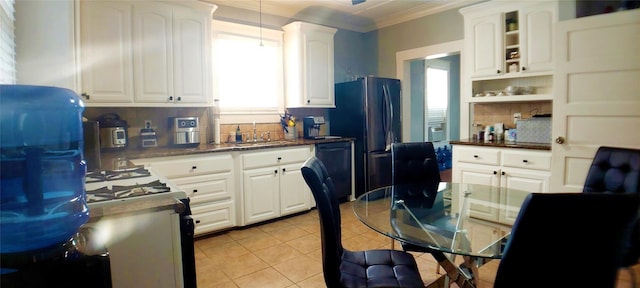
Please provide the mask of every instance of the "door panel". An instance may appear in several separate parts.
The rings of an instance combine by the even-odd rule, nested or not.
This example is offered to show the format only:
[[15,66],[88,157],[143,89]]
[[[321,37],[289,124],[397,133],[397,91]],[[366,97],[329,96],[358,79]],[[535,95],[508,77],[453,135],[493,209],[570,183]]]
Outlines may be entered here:
[[387,186],[391,185],[392,177],[392,160],[390,152],[369,152],[367,159],[367,164],[368,174],[365,192],[381,187]]

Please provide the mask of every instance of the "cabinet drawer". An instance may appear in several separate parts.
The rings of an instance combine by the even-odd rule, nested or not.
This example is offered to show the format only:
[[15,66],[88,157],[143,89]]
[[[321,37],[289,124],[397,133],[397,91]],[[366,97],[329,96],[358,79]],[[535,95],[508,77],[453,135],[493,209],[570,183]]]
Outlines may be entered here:
[[542,170],[550,171],[551,167],[551,153],[542,152],[538,153],[534,152],[508,151],[503,151],[503,166],[508,167]]
[[249,169],[261,167],[272,166],[305,161],[311,156],[311,150],[309,146],[306,146],[298,148],[281,149],[263,152],[250,152],[243,155],[243,165],[244,169]]
[[230,154],[226,154],[222,155],[202,156],[189,156],[167,157],[152,159],[144,159],[140,162],[145,164],[158,173],[170,179],[178,177],[216,173],[230,171],[233,169],[233,162]]
[[223,201],[212,204],[200,205],[191,205],[192,216],[195,224],[195,235],[197,236],[202,234],[236,226],[235,215],[235,209],[232,201]]
[[455,158],[457,153],[457,161],[462,162],[479,164],[496,165],[500,165],[500,151],[491,149],[468,149],[464,148],[462,149],[458,149],[453,153]]
[[180,190],[184,191],[191,200],[193,204],[210,202],[226,198],[233,199],[230,173],[223,173],[225,174],[205,175],[171,180],[172,183],[178,186]]

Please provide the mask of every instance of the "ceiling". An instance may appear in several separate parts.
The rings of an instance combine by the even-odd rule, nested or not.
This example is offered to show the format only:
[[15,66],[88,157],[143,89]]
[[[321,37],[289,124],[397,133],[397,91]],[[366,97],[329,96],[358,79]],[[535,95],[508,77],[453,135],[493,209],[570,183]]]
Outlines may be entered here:
[[202,0],[216,4],[221,7],[225,6],[269,14],[285,18],[292,19],[360,32],[367,32],[418,18],[443,11],[470,5],[485,0],[367,0],[358,4],[352,4],[352,0]]

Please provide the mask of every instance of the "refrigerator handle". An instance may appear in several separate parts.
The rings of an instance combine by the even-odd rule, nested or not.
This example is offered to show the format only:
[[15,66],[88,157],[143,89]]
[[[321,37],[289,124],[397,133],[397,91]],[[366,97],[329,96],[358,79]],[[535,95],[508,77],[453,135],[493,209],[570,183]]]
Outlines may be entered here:
[[383,112],[383,119],[384,123],[383,123],[385,139],[385,151],[391,151],[391,144],[393,141],[393,135],[391,135],[391,131],[393,115],[393,109],[390,97],[390,93],[389,88],[387,84],[383,84],[382,89],[384,101]]

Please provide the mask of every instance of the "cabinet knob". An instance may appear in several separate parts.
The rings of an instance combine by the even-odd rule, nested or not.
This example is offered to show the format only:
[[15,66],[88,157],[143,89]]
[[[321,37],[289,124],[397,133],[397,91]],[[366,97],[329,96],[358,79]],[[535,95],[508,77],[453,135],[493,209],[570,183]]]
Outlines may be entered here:
[[497,171],[493,171],[493,174],[496,175],[497,175]]
[[503,170],[501,173],[501,175],[505,175],[506,174]]
[[286,168],[283,168],[282,171],[283,173],[286,172]]
[[193,189],[193,193],[197,193],[199,191],[197,189]]
[[196,168],[198,167],[194,165],[193,167],[192,165],[192,170],[198,169]]
[[196,220],[195,223],[198,224],[200,223],[200,220]]
[[177,98],[177,101],[181,101],[181,97],[179,95]]
[[528,164],[528,160],[524,159],[522,162],[525,164]]
[[90,99],[90,95],[86,93],[82,93],[81,96],[88,100]]
[[497,74],[500,74],[501,72],[502,71],[498,69],[497,72]]
[[476,159],[480,157],[477,155],[473,155],[473,159],[474,158]]
[[523,70],[521,71],[525,71],[526,69],[527,68],[523,66],[521,69]]
[[307,100],[307,104],[310,104],[311,101],[309,100]]
[[282,157],[277,157],[278,162],[279,161],[282,160]]
[[274,173],[277,174],[278,172],[277,168],[275,171],[274,169]]
[[556,143],[559,144],[563,144],[565,142],[565,138],[561,137],[557,137],[555,140]]

